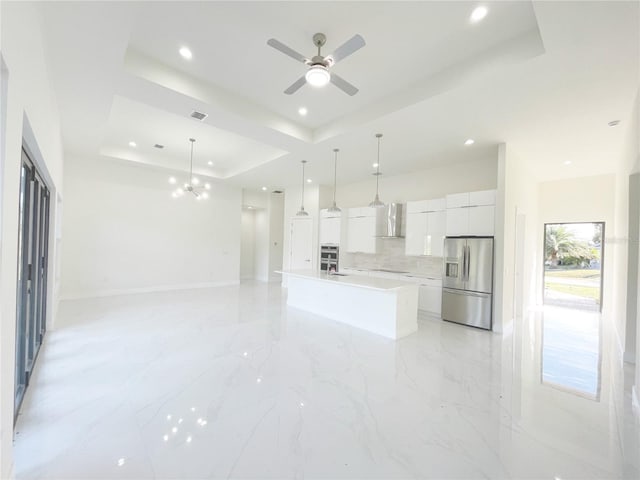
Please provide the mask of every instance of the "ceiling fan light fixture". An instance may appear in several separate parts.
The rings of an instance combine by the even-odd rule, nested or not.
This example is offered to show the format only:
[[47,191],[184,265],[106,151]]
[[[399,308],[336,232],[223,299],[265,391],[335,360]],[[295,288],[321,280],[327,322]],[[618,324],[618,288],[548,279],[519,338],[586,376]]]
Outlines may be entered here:
[[328,70],[325,66],[321,65],[312,65],[305,74],[305,78],[308,84],[312,86],[317,88],[325,86],[329,83],[331,78],[330,74]]

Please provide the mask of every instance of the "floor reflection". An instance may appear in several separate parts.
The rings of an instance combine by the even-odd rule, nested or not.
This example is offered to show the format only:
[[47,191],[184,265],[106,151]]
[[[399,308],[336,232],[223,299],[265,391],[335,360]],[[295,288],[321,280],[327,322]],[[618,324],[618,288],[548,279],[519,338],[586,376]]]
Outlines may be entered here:
[[601,341],[601,323],[599,314],[582,310],[554,307],[545,307],[542,325],[543,332],[542,339],[542,383],[557,388],[599,401],[600,387]]

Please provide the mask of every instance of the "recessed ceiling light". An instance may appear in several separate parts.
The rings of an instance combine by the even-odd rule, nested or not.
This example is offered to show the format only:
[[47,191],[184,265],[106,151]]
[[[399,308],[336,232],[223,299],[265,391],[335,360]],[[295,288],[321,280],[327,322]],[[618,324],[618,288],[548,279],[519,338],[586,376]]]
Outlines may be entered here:
[[180,48],[179,52],[182,57],[188,60],[192,59],[192,54],[191,50],[187,47],[184,47],[184,46]]
[[377,168],[379,165],[378,163],[373,163],[372,166],[373,168]]
[[129,144],[130,147],[136,147],[137,145],[135,141],[130,141]]
[[613,127],[619,125],[620,121],[621,120],[614,120],[609,122],[608,121],[608,126]]
[[488,11],[487,7],[483,6],[477,6],[473,11],[470,17],[470,21],[473,23],[476,23],[480,21],[485,18],[488,12]]
[[570,165],[572,162],[573,161],[567,160],[562,163],[565,165]]
[[463,143],[468,146],[469,145],[471,145],[475,143],[476,142],[472,139],[468,139]]
[[248,209],[253,209],[253,207],[251,206],[247,206]]
[[267,189],[266,185],[265,187],[264,185],[261,189],[263,190],[261,191],[266,191]]
[[207,162],[209,166],[213,166],[213,162],[211,161],[209,161]]
[[305,107],[300,107],[298,110],[299,115],[304,116],[306,116],[308,112],[307,108]]
[[306,180],[308,184],[309,183],[312,183],[312,178],[311,180],[310,178]]

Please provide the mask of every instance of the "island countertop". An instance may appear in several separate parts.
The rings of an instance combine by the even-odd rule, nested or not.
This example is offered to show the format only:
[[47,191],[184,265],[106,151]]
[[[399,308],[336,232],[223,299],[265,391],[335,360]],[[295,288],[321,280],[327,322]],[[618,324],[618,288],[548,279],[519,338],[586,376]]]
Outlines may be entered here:
[[408,281],[404,281],[392,279],[364,276],[344,274],[331,274],[310,270],[296,270],[292,271],[282,271],[276,272],[284,275],[340,284],[364,288],[386,291],[396,290],[405,287],[415,287],[415,283]]
[[384,278],[366,277],[355,275],[331,275],[315,271],[304,270],[300,271],[282,271],[288,280],[287,293],[287,305],[302,310],[378,334],[395,340],[417,331],[417,314],[419,287],[416,283]]

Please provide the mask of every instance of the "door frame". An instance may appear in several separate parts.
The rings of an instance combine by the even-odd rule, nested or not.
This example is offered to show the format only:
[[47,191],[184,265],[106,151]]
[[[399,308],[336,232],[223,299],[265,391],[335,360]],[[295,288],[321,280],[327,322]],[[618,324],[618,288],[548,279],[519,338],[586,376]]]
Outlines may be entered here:
[[545,279],[546,273],[545,269],[546,253],[546,234],[547,226],[558,225],[592,224],[601,224],[601,245],[600,249],[601,253],[600,266],[600,276],[599,299],[598,311],[602,313],[603,301],[604,270],[605,254],[605,243],[606,221],[573,221],[571,222],[546,222],[543,224],[542,263],[542,303],[545,304]]

